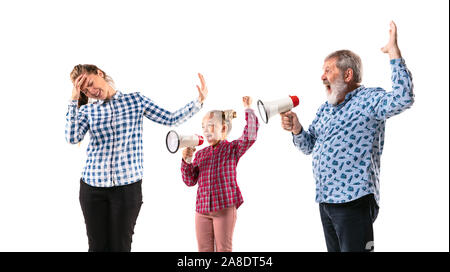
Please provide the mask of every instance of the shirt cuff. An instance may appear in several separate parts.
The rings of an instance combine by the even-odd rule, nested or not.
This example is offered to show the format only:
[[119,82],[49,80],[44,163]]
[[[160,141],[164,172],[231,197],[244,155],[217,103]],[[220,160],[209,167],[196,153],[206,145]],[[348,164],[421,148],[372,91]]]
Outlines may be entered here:
[[78,106],[78,100],[73,100],[71,99],[67,102],[69,102],[69,106]]
[[390,60],[390,64],[393,66],[401,66],[403,65],[404,67],[405,63],[405,62],[403,58],[398,58],[396,59],[392,59]]
[[199,98],[197,98],[192,102],[194,103],[194,107],[200,109],[201,109],[203,105],[202,101],[201,103]]
[[191,163],[187,163],[183,158],[181,159],[182,163],[182,168],[186,167],[192,164],[192,161]]
[[307,133],[306,132],[303,127],[302,125],[301,131],[300,133],[296,135],[292,133],[294,143],[300,143],[305,140],[306,140]]

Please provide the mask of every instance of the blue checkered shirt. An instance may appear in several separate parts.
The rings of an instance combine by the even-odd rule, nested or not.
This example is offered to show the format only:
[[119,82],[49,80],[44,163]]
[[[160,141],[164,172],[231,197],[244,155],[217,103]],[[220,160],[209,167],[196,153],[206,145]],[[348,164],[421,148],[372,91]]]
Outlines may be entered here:
[[198,99],[191,102],[175,112],[170,112],[158,106],[150,99],[137,92],[125,94],[118,91],[111,99],[84,105],[77,109],[77,100],[70,101],[66,118],[65,136],[67,141],[72,144],[80,142],[89,130],[90,140],[87,150],[87,158],[85,166],[82,172],[82,178],[87,184],[97,187],[106,187],[119,186],[133,183],[143,179],[143,156],[142,143],[143,121],[144,116],[153,121],[168,126],[176,126],[186,121],[201,109],[202,105]]
[[403,59],[394,59],[390,61],[392,73],[391,79],[393,91],[387,92],[380,88],[367,88],[362,86],[347,94],[344,101],[336,106],[326,103],[320,107],[315,118],[307,131],[303,129],[299,135],[293,135],[294,145],[306,154],[313,153],[313,172],[316,183],[316,202],[335,203],[342,203],[352,201],[368,194],[374,194],[377,203],[379,203],[379,190],[380,158],[383,150],[386,119],[402,112],[410,107],[414,101],[413,86],[411,74],[407,68]]

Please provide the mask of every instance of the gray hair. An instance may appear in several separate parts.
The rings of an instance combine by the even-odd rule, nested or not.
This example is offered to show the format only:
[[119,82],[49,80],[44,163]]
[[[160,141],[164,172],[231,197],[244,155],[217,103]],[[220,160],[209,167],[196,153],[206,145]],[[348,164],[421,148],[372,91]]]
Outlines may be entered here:
[[362,80],[362,76],[363,72],[362,63],[360,57],[356,54],[349,50],[338,50],[328,55],[325,59],[325,61],[326,61],[333,58],[337,58],[336,65],[338,69],[342,72],[346,71],[349,68],[353,70],[353,81],[356,83],[360,83]]

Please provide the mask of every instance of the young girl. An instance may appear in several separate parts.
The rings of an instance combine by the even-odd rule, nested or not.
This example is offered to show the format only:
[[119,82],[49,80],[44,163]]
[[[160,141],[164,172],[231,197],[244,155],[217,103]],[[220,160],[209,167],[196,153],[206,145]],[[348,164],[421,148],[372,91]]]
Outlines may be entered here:
[[195,148],[187,148],[183,150],[183,157],[181,169],[183,180],[187,186],[193,186],[198,183],[195,220],[198,249],[201,252],[207,251],[211,252],[215,251],[222,252],[232,251],[232,237],[236,220],[236,210],[244,202],[236,180],[236,170],[237,164],[242,155],[251,147],[256,140],[259,123],[254,111],[250,108],[252,99],[246,95],[243,99],[247,123],[243,133],[239,139],[229,142],[225,140],[232,127],[231,121],[235,116],[235,111],[209,111],[203,119],[202,126],[204,135],[210,146],[199,151],[196,155],[194,161],[190,164]]

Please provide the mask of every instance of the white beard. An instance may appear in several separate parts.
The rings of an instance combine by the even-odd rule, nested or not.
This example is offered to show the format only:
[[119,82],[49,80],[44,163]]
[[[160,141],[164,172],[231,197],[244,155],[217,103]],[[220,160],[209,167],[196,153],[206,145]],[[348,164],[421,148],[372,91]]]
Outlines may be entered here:
[[329,104],[333,105],[337,105],[338,101],[344,97],[347,89],[347,85],[344,80],[343,78],[337,78],[334,83],[330,83],[331,93],[330,95],[327,91],[327,99]]

